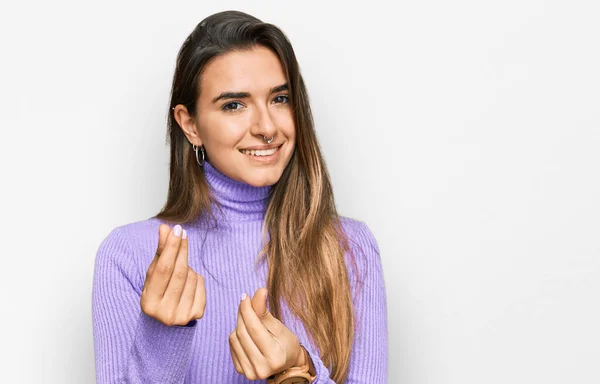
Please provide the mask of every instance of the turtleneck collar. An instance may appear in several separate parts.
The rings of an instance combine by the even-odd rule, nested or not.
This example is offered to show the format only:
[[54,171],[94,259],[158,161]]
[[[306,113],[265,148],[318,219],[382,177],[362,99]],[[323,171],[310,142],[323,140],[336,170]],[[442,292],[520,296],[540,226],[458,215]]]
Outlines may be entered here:
[[213,204],[213,210],[216,217],[223,220],[230,221],[242,221],[263,220],[265,215],[267,205],[271,186],[256,187],[246,183],[232,179],[219,171],[206,160],[203,166],[206,179],[216,201],[220,204],[220,208]]

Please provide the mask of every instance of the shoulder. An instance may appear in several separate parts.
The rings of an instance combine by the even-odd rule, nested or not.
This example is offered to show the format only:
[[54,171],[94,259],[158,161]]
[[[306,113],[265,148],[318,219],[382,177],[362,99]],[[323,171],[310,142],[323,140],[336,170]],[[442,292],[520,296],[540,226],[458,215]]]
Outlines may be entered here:
[[380,292],[384,287],[383,271],[378,242],[374,234],[366,223],[356,219],[340,216],[342,227],[347,237],[350,252],[346,253],[346,264],[352,290],[353,296],[358,292],[362,291],[362,288],[366,286],[368,290]]
[[115,227],[104,237],[99,246],[97,252],[97,257],[110,258],[120,262],[125,262],[129,259],[137,258],[141,254],[147,253],[147,249],[151,249],[153,243],[155,247],[158,241],[158,227],[164,222],[153,217],[146,219],[120,225]]
[[132,243],[142,241],[149,238],[158,231],[161,222],[154,218],[149,218],[151,219],[142,220],[116,226],[105,235],[99,246],[99,251],[107,247],[117,247],[121,250],[132,249]]
[[342,227],[349,240],[349,244],[352,249],[357,251],[379,256],[380,251],[378,243],[375,236],[367,224],[363,221],[343,216],[339,216]]
[[114,237],[121,237],[126,239],[131,242],[139,241],[143,241],[158,234],[158,229],[161,224],[166,223],[156,218],[153,217],[146,219],[128,223],[114,227],[107,237],[107,238]]
[[154,255],[158,241],[158,229],[162,221],[155,218],[136,221],[114,227],[103,239],[97,249],[95,262],[97,270],[103,270],[109,273],[120,273],[126,275],[132,281],[143,281],[143,272],[147,266],[148,262]]

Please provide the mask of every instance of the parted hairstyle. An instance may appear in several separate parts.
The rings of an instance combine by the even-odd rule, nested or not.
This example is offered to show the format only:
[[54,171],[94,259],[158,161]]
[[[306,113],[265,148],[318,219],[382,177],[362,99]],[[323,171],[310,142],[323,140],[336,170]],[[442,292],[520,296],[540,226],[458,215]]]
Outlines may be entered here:
[[[347,377],[354,334],[354,311],[347,267],[351,265],[356,268],[355,259],[336,209],[330,178],[317,141],[308,95],[291,43],[279,28],[240,11],[224,11],[212,15],[201,21],[186,39],[179,51],[172,85],[167,126],[167,140],[170,144],[170,177],[167,201],[156,217],[168,222],[185,224],[205,217],[213,217],[211,202],[215,202],[205,178],[203,168],[197,165],[194,150],[175,119],[172,108],[179,104],[185,105],[191,117],[196,115],[202,71],[211,60],[232,51],[248,50],[258,45],[270,49],[280,59],[289,87],[289,102],[292,106],[296,133],[296,147],[278,182],[271,187],[263,227],[264,245],[256,261],[268,261],[268,273],[266,287],[269,293],[269,308],[274,317],[281,318],[280,300],[284,300],[292,313],[302,321],[310,337],[319,349],[322,362],[331,369],[331,379],[342,384]],[[346,264],[345,254],[349,254],[351,263]],[[290,271],[294,271],[295,278],[290,278]]]

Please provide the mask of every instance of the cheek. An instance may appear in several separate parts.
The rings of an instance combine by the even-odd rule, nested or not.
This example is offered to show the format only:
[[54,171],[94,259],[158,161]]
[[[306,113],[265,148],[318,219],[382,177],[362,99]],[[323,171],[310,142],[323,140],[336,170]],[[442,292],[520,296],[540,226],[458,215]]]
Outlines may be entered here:
[[226,145],[234,144],[243,138],[248,126],[247,118],[240,116],[223,116],[221,113],[217,112],[206,117],[202,123],[202,131],[206,140],[215,143]]
[[277,125],[280,130],[289,138],[295,137],[295,127],[293,115],[291,109],[287,111],[283,111],[277,115]]

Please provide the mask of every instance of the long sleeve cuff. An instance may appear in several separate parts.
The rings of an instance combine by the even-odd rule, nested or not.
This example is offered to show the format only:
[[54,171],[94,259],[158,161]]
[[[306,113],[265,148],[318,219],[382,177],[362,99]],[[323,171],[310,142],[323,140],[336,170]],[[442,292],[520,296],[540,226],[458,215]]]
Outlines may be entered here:
[[303,340],[305,341],[301,341],[302,345],[306,350],[309,356],[312,361],[316,371],[316,378],[313,384],[335,384],[335,382],[330,379],[330,371],[324,364],[321,359],[319,355],[308,340]]
[[193,340],[196,330],[196,321],[192,321],[186,326],[168,326],[156,320],[140,311],[135,339],[131,351],[131,360],[128,366],[128,377],[139,377],[143,383],[183,383],[186,374],[191,362]]

